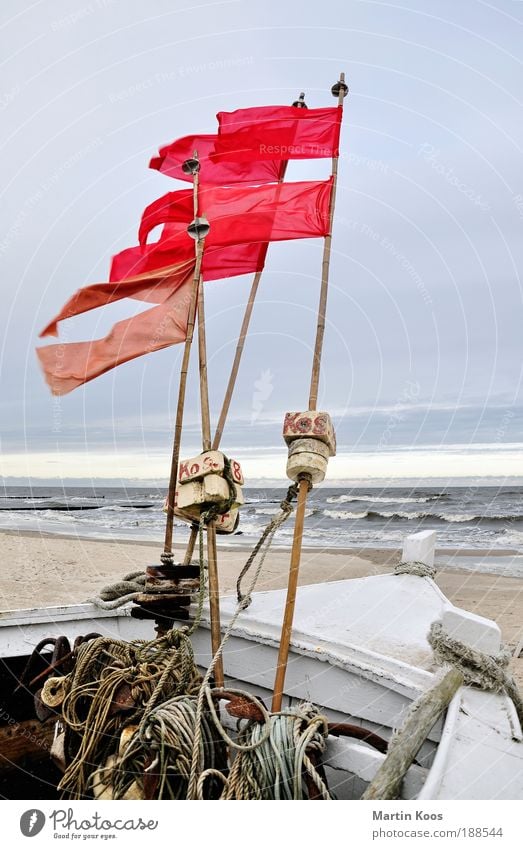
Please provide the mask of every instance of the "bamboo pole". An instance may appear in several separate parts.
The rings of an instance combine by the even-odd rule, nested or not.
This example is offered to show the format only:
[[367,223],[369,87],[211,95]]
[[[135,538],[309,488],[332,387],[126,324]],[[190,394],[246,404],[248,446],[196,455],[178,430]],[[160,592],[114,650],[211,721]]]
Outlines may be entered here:
[[[202,429],[202,446],[204,451],[211,449],[211,435],[209,401],[207,366],[207,354],[205,324],[204,287],[200,282],[198,298],[198,333],[201,413]],[[215,521],[210,520],[207,525],[207,562],[209,585],[209,598],[212,654],[216,654],[221,642],[221,631],[219,597],[219,581],[217,565],[216,530]],[[216,686],[223,687],[224,683],[223,663],[220,656],[214,668]]]
[[[251,287],[247,304],[245,310],[235,352],[230,374],[221,409],[212,445],[213,450],[218,450],[221,440],[232,397],[234,390],[243,352],[244,346],[260,281],[263,273],[263,269],[255,273]],[[278,184],[278,188],[275,197],[275,201],[277,204],[281,185],[283,183],[288,165],[288,161],[285,161]],[[268,242],[265,251],[265,257],[268,247]]]
[[[165,560],[172,559],[172,546],[174,515],[174,506],[179,459],[189,361],[194,332],[194,328],[201,274],[204,245],[204,239],[197,239],[195,243],[195,265],[188,317],[187,333],[182,360],[176,414],[167,502],[167,510],[163,558]],[[193,175],[193,211],[196,218],[198,207],[199,174],[197,170]],[[197,158],[196,150],[193,157]]]
[[[212,450],[218,450],[221,442],[223,431],[229,410],[241,361],[244,346],[257,292],[262,275],[262,270],[254,275],[238,339],[233,362],[216,429],[212,443]],[[184,562],[187,566],[191,561],[198,532],[197,526],[193,525],[189,537]]]
[[[207,524],[207,564],[209,580],[209,602],[211,626],[211,641],[213,656],[217,654],[221,641],[221,624],[220,617],[219,584],[216,536],[216,525],[214,519]],[[214,667],[214,674],[216,687],[223,688],[224,684],[224,677],[223,660],[221,656],[217,660]]]
[[249,295],[238,339],[233,362],[219,418],[213,440],[212,445],[213,450],[218,450],[221,440],[232,397],[234,391],[243,351],[253,309],[255,300],[262,275],[262,271],[258,271],[254,276]]
[[209,400],[207,366],[207,358],[204,297],[204,288],[201,278],[198,293],[198,332],[199,354],[200,396],[202,437],[202,445],[203,451],[209,450],[211,446],[210,415]]
[[[284,686],[287,667],[298,583],[307,495],[311,485],[307,478],[303,477],[299,482],[295,523],[291,553],[287,593],[280,642],[271,711],[276,712],[281,710]],[[331,235],[334,215],[338,169],[338,156],[332,158],[332,190],[329,214],[329,233],[325,238],[322,265],[322,273],[316,335],[312,366],[309,399],[309,409],[316,409],[325,323],[325,317],[327,301],[332,239]],[[338,97],[338,106],[342,106],[344,94],[343,86],[340,86]],[[341,72],[339,80],[343,84],[346,76]]]
[[[255,273],[249,294],[238,338],[230,374],[212,444],[212,450],[218,450],[220,445],[233,394],[235,389],[238,374],[254,305],[263,272],[263,269]],[[192,526],[183,563],[187,566],[191,561],[198,532],[197,526]],[[279,183],[283,182],[287,168],[289,162],[285,162]]]
[[[332,237],[338,173],[338,165],[339,157],[332,157],[332,190],[329,217],[329,232],[325,238],[322,263],[322,275],[318,313],[316,336],[311,374],[309,398],[309,410],[316,409],[317,401],[325,325],[329,278]],[[338,106],[342,106],[344,96],[342,86],[338,96]],[[341,72],[339,83],[345,83],[345,74]]]
[[186,550],[184,557],[183,565],[190,565],[191,563],[198,534],[198,524],[192,523],[190,534]]
[[382,800],[399,798],[402,781],[423,743],[437,720],[448,705],[458,689],[463,683],[463,674],[458,670],[451,667],[437,683],[423,694],[414,704],[401,731],[391,739],[386,757],[362,797],[365,800],[378,799]]
[[203,251],[203,241],[198,241],[197,246],[197,252],[189,310],[186,341],[182,358],[173,444],[167,502],[167,512],[164,542],[164,559],[172,558],[172,547],[174,512],[174,506],[183,419],[189,361],[194,332],[195,317],[197,302]]

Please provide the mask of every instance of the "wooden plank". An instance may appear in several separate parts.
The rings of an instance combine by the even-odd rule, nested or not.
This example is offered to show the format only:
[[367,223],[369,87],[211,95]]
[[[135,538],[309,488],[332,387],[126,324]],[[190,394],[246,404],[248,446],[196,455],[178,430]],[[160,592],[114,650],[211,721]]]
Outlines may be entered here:
[[0,755],[3,768],[15,768],[22,758],[38,760],[48,757],[54,734],[55,719],[51,718],[42,723],[35,719],[16,722],[11,717],[6,724],[0,727]]
[[434,687],[430,688],[416,703],[416,709],[410,713],[401,731],[391,740],[388,753],[382,765],[364,794],[363,799],[367,800],[378,799],[382,800],[399,798],[403,780],[407,772],[428,734],[463,682],[463,675],[456,669],[450,668]]

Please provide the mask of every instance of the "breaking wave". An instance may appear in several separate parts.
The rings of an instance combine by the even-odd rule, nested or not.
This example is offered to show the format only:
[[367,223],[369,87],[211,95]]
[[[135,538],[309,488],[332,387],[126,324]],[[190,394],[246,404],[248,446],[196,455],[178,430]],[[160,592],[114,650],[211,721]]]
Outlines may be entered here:
[[369,515],[369,511],[355,512],[336,510],[329,510],[327,509],[323,511],[323,515],[329,518],[336,519],[361,519],[365,518]]
[[369,502],[376,503],[399,503],[403,504],[410,503],[427,503],[444,497],[439,495],[432,495],[416,497],[410,497],[388,496],[390,497],[368,495],[364,494],[356,496],[343,494],[338,496],[332,496],[326,499],[327,503]]
[[451,523],[482,522],[514,522],[523,520],[523,514],[505,515],[492,515],[448,514],[434,513],[419,511],[414,512],[400,511],[385,511],[365,510],[360,512],[356,512],[340,510],[331,510],[325,509],[322,514],[327,518],[344,520],[369,519],[412,520],[428,519]]

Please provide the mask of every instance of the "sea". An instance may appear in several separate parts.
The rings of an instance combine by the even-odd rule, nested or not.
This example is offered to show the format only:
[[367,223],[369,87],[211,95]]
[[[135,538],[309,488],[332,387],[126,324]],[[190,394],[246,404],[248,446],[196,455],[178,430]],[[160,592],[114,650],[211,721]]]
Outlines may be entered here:
[[[523,577],[523,487],[476,486],[439,488],[430,486],[419,488],[395,487],[386,488],[359,487],[346,489],[323,487],[314,489],[309,495],[303,546],[322,549],[399,548],[406,535],[425,529],[436,530],[438,549],[489,550],[495,555],[515,554]],[[8,486],[0,490],[0,528],[116,540],[162,541],[165,518],[163,511],[165,489],[148,486],[140,488],[114,487],[32,487]],[[278,509],[286,489],[266,488],[244,488],[245,501],[238,530],[234,535],[220,537],[221,545],[240,546],[252,544]],[[287,547],[292,541],[293,518],[277,532],[274,545]],[[181,524],[176,533],[180,543],[187,537],[187,526]]]

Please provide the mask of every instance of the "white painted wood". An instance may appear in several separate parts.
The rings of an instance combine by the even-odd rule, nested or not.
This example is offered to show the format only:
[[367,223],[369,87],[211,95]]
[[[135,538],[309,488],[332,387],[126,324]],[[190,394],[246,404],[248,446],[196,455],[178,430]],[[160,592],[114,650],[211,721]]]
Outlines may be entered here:
[[39,641],[47,637],[65,635],[72,643],[77,636],[92,632],[127,640],[138,639],[152,639],[155,635],[151,621],[134,619],[130,615],[130,606],[113,611],[104,611],[91,604],[83,604],[48,608],[21,610],[10,613],[0,613],[0,653],[3,658],[29,655]]
[[328,459],[330,454],[328,445],[316,438],[301,438],[293,440],[289,444],[288,453],[289,457],[299,454],[305,453],[308,454],[316,454],[323,458]]
[[425,784],[418,799],[523,799],[522,743],[512,738],[512,719],[507,708],[507,700],[505,696],[464,687],[458,691],[449,707],[441,741]]
[[[238,522],[238,507],[233,507],[227,512],[222,514],[218,514],[215,521],[216,529],[218,534],[231,534],[236,530]],[[200,515],[200,506],[195,506],[182,510],[176,507],[174,509],[174,516],[190,524],[199,521]]]
[[219,503],[227,500],[229,496],[229,489],[226,479],[214,474],[210,474],[199,481],[191,481],[178,485],[176,492],[176,505],[179,509],[184,510],[207,503]]
[[[388,574],[300,587],[298,591],[293,631],[293,643],[302,642],[313,647],[317,653],[333,651],[345,656],[378,656],[392,663],[407,665],[414,675],[419,675],[422,670],[432,671],[433,655],[427,636],[431,623],[441,619],[447,601],[432,581],[408,575],[395,576]],[[237,628],[242,634],[279,641],[286,594],[284,590],[254,593],[252,605],[241,615]],[[222,618],[226,623],[236,608],[236,597],[229,597],[221,600]],[[318,555],[318,569],[321,570],[321,555]]]
[[431,567],[434,565],[436,538],[436,531],[426,530],[407,536],[404,541],[402,555],[402,562],[411,562],[415,561],[423,563]]
[[[332,769],[355,775],[367,783],[371,781],[384,761],[385,755],[360,742],[346,738],[340,738],[329,736],[323,758],[324,764]],[[401,792],[401,799],[415,799],[421,791],[427,776],[427,770],[413,764],[409,769],[404,779]],[[330,785],[335,790],[335,785],[331,780]]]
[[443,629],[449,636],[458,640],[478,651],[493,655],[498,654],[501,648],[501,631],[498,625],[493,621],[469,612],[449,606],[444,612],[441,620]]

